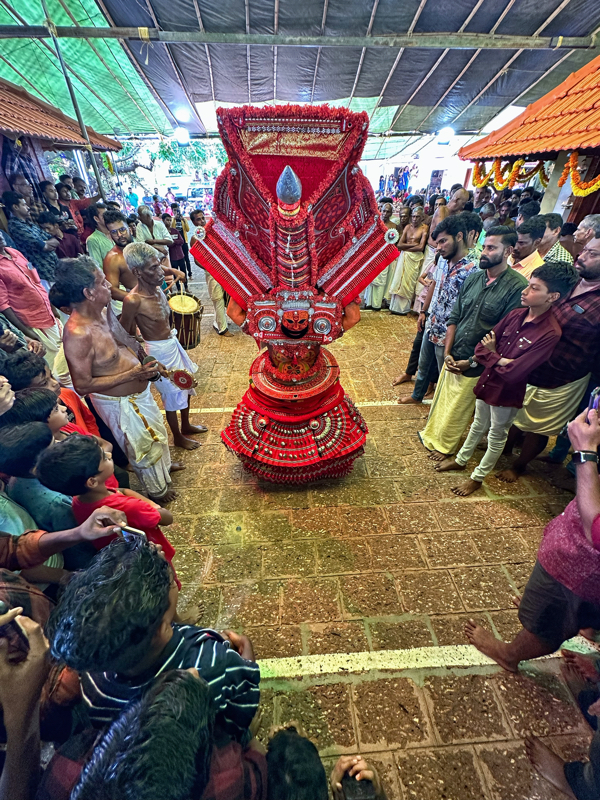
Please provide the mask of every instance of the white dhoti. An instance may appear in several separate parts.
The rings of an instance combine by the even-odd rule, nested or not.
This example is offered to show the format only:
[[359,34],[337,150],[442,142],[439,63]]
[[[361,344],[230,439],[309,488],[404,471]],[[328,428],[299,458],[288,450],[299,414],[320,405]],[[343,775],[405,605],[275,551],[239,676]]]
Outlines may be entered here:
[[[193,374],[198,370],[198,365],[193,362],[177,339],[177,331],[173,328],[169,339],[149,341],[145,342],[145,349],[147,353],[157,359],[169,371],[178,369],[185,370]],[[190,396],[196,396],[195,389],[184,390],[180,389],[167,378],[161,377],[154,385],[161,395],[165,411],[178,411],[187,408]]]
[[224,291],[222,287],[209,273],[205,271],[206,282],[210,298],[214,307],[215,315],[215,322],[213,325],[219,334],[224,333],[227,329],[227,320],[224,299]]
[[379,311],[382,307],[383,298],[387,296],[387,292],[392,278],[397,261],[394,261],[385,268],[369,285],[365,291],[364,300],[365,305]]
[[52,327],[43,329],[39,328],[32,328],[46,349],[46,353],[44,357],[52,372],[55,359],[61,346],[62,340],[62,327],[57,320]]
[[396,314],[406,314],[410,311],[415,295],[415,291],[425,254],[407,251],[403,251],[398,259],[386,296],[389,301],[390,311]]
[[167,433],[161,412],[152,395],[149,385],[143,392],[122,397],[115,397],[95,393],[91,395],[95,409],[111,431],[120,447],[126,454],[136,474],[150,496],[158,498],[165,494],[171,482],[170,471],[171,462]]

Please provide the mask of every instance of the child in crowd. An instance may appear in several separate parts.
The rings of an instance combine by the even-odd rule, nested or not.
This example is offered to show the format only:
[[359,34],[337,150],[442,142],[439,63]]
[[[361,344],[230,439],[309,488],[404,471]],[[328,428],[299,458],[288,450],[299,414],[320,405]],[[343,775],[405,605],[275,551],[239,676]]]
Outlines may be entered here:
[[[129,526],[142,530],[150,541],[162,546],[166,559],[170,562],[176,551],[158,526],[171,524],[173,520],[172,512],[162,507],[140,494],[130,489],[117,490],[106,483],[114,478],[114,467],[111,452],[103,448],[94,437],[72,434],[52,447],[39,458],[36,473],[45,486],[73,497],[72,504],[73,513],[78,524],[86,520],[92,512],[105,505],[125,512]],[[94,542],[98,550],[106,546],[114,536]]]
[[506,443],[509,430],[525,396],[528,374],[549,358],[561,336],[561,330],[551,306],[570,292],[577,280],[576,271],[568,264],[548,263],[534,271],[522,294],[523,307],[512,310],[478,344],[470,361],[471,368],[481,364],[485,367],[473,391],[476,397],[475,417],[463,446],[456,456],[444,459],[437,467],[437,471],[463,470],[485,433],[489,432],[487,449],[479,465],[475,467],[469,480],[451,490],[459,496],[467,496],[480,488],[484,479],[494,468]]
[[[11,530],[18,536],[26,531],[18,528],[19,517],[25,520],[32,519],[37,527],[51,532],[76,528],[76,523],[71,510],[71,499],[43,487],[32,473],[38,455],[52,443],[52,436],[47,425],[40,422],[33,422],[29,424],[0,428],[0,472],[11,477],[6,488],[6,502],[1,505],[8,518],[6,525],[0,525],[3,531]],[[65,557],[60,553],[50,557],[43,565],[22,571],[22,576],[28,581],[36,584],[46,591],[50,584],[59,584],[67,574],[65,570]],[[69,564],[70,568],[76,568],[77,564]]]
[[[88,436],[93,436],[104,450],[112,451],[112,444],[73,422],[69,421],[68,409],[52,390],[46,389],[27,388],[16,392],[13,406],[8,413],[0,416],[0,428],[33,422],[43,422],[49,425],[55,442],[64,440],[68,436],[75,433]],[[121,469],[115,465],[115,474],[107,479],[108,489],[129,488],[129,476],[126,470]]]
[[[213,630],[174,623],[178,594],[171,567],[155,547],[140,537],[129,540],[118,538],[101,551],[86,570],[75,574],[67,586],[47,625],[47,633],[54,656],[80,673],[83,698],[91,720],[98,728],[119,717],[126,704],[139,699],[153,678],[169,670],[195,668],[208,685],[211,706],[222,731],[244,745],[252,738],[249,728],[258,708],[260,670],[254,659],[252,644],[248,638],[230,631],[220,634]],[[55,447],[68,446],[72,438]]]
[[37,354],[21,349],[3,358],[0,364],[0,371],[8,380],[14,392],[25,388],[48,389],[54,392],[61,400],[68,409],[69,421],[84,429],[86,433],[99,436],[99,430],[93,415],[83,400],[71,389],[61,387],[59,383],[53,376],[45,360]]
[[51,446],[53,438],[48,425],[41,422],[25,422],[27,423],[0,428],[0,472],[10,476],[7,491],[8,496],[26,510],[36,522],[40,529],[51,531],[66,530],[77,526],[71,507],[71,498],[66,496],[61,490],[52,490],[41,484],[34,472],[36,461],[42,452]]

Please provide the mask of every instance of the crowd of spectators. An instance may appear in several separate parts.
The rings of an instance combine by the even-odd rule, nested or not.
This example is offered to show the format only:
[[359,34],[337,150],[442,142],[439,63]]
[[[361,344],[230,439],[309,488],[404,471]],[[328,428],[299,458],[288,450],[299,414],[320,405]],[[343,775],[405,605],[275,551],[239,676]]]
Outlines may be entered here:
[[[260,712],[260,672],[250,638],[231,630],[219,631],[191,623],[177,609],[180,583],[172,563],[175,550],[164,531],[174,522],[169,492],[154,498],[131,489],[129,466],[146,479],[151,469],[91,400],[119,401],[148,394],[148,379],[158,368],[137,362],[117,378],[106,369],[87,377],[85,341],[76,360],[61,345],[64,321],[74,336],[89,324],[101,366],[117,339],[103,311],[108,304],[156,299],[162,309],[162,270],[183,283],[191,273],[188,255],[189,224],[176,201],[166,210],[140,205],[135,220],[127,220],[116,202],[87,196],[84,180],[66,177],[33,187],[23,175],[13,175],[3,201],[9,227],[0,237],[0,695],[3,712],[0,736],[6,743],[0,785],[0,800],[120,800],[127,798],[181,800],[326,800],[327,778],[316,749],[297,722],[257,739]],[[515,482],[554,435],[559,435],[549,460],[561,463],[573,447],[571,467],[577,474],[577,497],[549,524],[518,609],[522,629],[512,642],[503,643],[473,620],[466,625],[465,639],[506,669],[515,672],[522,660],[554,653],[569,636],[600,630],[600,482],[598,478],[599,420],[593,404],[598,384],[600,341],[600,216],[587,216],[575,229],[556,214],[540,214],[539,194],[530,189],[497,195],[456,186],[447,192],[409,196],[394,222],[394,203],[382,198],[382,218],[389,229],[397,228],[400,259],[389,275],[396,313],[418,313],[413,353],[397,384],[416,379],[413,393],[401,402],[420,403],[432,392],[432,408],[421,439],[438,471],[464,471],[485,435],[485,455],[455,491],[460,498],[479,490],[503,453],[521,452],[501,479]],[[526,744],[533,765],[558,789],[582,800],[599,795],[600,745],[596,734],[588,763],[562,762],[536,738]],[[345,756],[334,767],[328,781],[334,798],[386,798],[377,771],[361,757]],[[577,698],[591,723],[600,694],[595,660],[565,652],[568,669],[587,682]],[[52,759],[40,769],[41,741],[54,743]],[[385,280],[372,287],[369,298],[387,298]],[[109,391],[128,382],[135,388],[112,396]],[[202,228],[201,212],[194,212],[191,223]],[[77,392],[87,380],[92,389]]]

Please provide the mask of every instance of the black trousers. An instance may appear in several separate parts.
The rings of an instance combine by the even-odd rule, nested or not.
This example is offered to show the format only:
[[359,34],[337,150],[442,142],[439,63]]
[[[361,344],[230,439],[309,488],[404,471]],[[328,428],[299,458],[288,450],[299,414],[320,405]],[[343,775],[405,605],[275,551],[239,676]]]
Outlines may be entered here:
[[191,277],[192,275],[192,270],[190,261],[189,256],[189,246],[186,240],[182,246],[183,251],[184,255],[185,268],[182,270],[185,272]]
[[424,331],[418,331],[413,342],[411,353],[408,362],[405,372],[409,375],[415,375],[418,370],[418,365],[419,357]]

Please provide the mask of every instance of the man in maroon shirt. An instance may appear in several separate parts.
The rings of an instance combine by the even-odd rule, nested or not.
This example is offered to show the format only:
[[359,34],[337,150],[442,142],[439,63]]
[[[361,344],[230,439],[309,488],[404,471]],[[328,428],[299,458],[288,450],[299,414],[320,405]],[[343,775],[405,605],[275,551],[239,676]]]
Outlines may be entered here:
[[463,447],[455,457],[448,457],[437,466],[438,471],[464,470],[484,434],[488,431],[488,442],[485,454],[466,482],[451,490],[459,496],[467,496],[481,487],[484,479],[494,468],[506,442],[509,429],[521,405],[525,394],[527,378],[530,372],[549,358],[561,335],[561,330],[553,314],[552,305],[570,292],[577,279],[575,273],[568,265],[548,264],[535,270],[521,296],[524,307],[511,310],[476,347],[472,363],[482,364],[485,368],[473,391],[476,397],[475,417]]
[[580,279],[570,295],[556,303],[554,313],[562,331],[561,337],[550,358],[530,374],[524,404],[510,431],[504,452],[509,455],[523,432],[525,436],[520,455],[510,468],[497,475],[502,480],[513,483],[524,472],[528,463],[545,449],[549,436],[557,435],[575,414],[588,384],[590,373],[597,374],[600,355],[600,238],[594,238],[588,242],[582,251],[575,266]]
[[51,212],[44,212],[38,216],[38,225],[44,230],[59,241],[59,245],[55,251],[59,259],[66,258],[75,258],[83,253],[81,243],[78,237],[70,233],[61,230],[58,218]]

